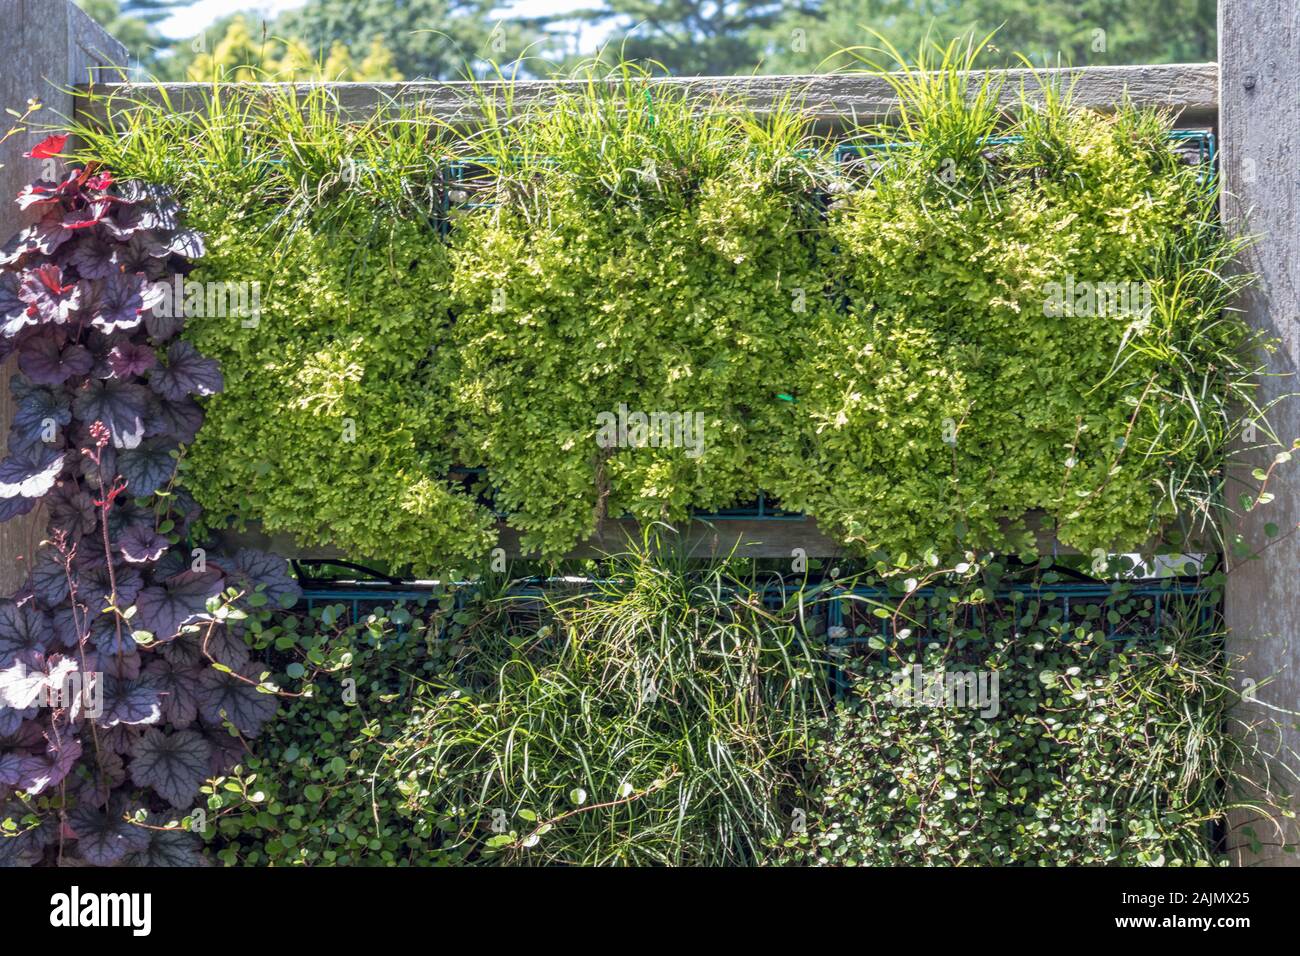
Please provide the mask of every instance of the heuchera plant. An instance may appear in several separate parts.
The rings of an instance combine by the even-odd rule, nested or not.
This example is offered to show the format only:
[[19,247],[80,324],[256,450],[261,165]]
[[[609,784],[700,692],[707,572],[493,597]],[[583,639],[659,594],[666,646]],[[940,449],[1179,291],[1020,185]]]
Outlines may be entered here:
[[[0,359],[16,352],[19,371],[11,382],[16,411],[0,473],[0,521],[43,508],[47,534],[31,560],[24,590],[0,603],[0,865],[77,861],[93,864],[197,864],[202,816],[191,812],[203,781],[230,768],[277,708],[276,690],[250,654],[240,631],[252,610],[275,600],[290,605],[300,594],[284,560],[250,551],[212,558],[189,538],[199,509],[177,482],[177,463],[204,419],[196,399],[221,391],[218,365],[177,337],[183,322],[179,303],[167,302],[165,281],[185,272],[204,249],[200,235],[181,226],[179,207],[164,188],[115,181],[107,170],[78,167],[58,181],[38,181],[20,192],[18,205],[41,216],[0,249]],[[61,137],[50,137],[27,156],[47,159],[62,148]]]

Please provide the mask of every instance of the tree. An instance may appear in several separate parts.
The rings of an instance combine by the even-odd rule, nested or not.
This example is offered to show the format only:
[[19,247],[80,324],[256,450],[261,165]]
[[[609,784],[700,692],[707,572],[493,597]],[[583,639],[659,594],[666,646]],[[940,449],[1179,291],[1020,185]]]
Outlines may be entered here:
[[130,58],[130,66],[134,72],[145,73],[155,68],[159,61],[159,54],[168,44],[156,28],[156,24],[167,17],[180,0],[76,0],[79,7],[126,47]]
[[254,30],[243,15],[236,14],[227,21],[221,39],[208,51],[198,53],[186,68],[187,79],[199,81],[219,79],[240,81],[301,80],[351,80],[386,81],[403,79],[394,67],[392,55],[378,36],[372,39],[358,63],[350,47],[341,40],[334,40],[324,54],[314,50],[310,44],[298,38],[280,39]]
[[788,0],[610,0],[604,9],[579,11],[570,16],[596,22],[615,21],[616,29],[611,40],[611,52],[633,60],[658,62],[675,75],[721,75],[750,72],[759,64],[766,33],[785,15],[794,10],[812,10],[816,3],[793,3]]
[[498,0],[310,0],[303,8],[285,13],[274,25],[274,33],[299,39],[315,52],[328,51],[337,40],[354,50],[371,48],[377,39],[391,55],[391,67],[406,78],[462,79],[468,69],[479,74],[487,72],[489,62],[504,64],[541,51],[547,38],[543,28],[547,19],[542,18],[497,22],[490,16]]
[[954,37],[972,34],[980,38],[997,29],[986,63],[990,66],[1020,66],[1016,53],[1022,53],[1038,66],[1099,65],[1172,62],[1203,62],[1216,58],[1216,0],[1095,0],[966,0],[958,5],[938,0],[819,0],[806,10],[787,10],[764,40],[765,72],[809,72],[846,64],[846,58],[834,55],[847,47],[879,45],[869,30],[879,31],[905,55],[914,55],[927,37],[943,43]]

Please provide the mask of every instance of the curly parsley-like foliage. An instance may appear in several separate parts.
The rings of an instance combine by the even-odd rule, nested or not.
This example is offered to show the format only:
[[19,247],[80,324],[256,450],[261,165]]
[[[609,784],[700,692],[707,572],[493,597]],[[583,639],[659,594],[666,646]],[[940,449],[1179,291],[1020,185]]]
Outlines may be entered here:
[[190,478],[199,502],[213,515],[260,521],[264,530],[292,532],[304,544],[330,544],[350,554],[378,557],[423,573],[446,568],[446,560],[477,561],[488,553],[491,514],[447,479],[452,459],[448,437],[451,427],[444,386],[431,370],[448,334],[445,249],[425,224],[397,220],[372,232],[358,220],[354,236],[338,224],[303,223],[285,235],[262,216],[208,224],[209,254],[195,275],[210,282],[259,280],[261,309],[256,322],[217,318],[195,319],[188,336],[226,369],[226,390],[209,404],[207,424],[192,449]]
[[[1225,271],[1239,244],[1220,235],[1213,220],[1215,193],[1202,166],[1187,164],[1159,118],[1122,109],[1114,118],[1072,110],[1050,99],[1044,115],[1030,112],[1006,133],[1022,136],[1021,142],[987,148],[993,120],[968,142],[952,143],[950,109],[926,115],[894,135],[894,149],[871,153],[871,178],[843,192],[828,219],[848,307],[839,315],[817,315],[804,332],[791,387],[799,402],[788,418],[771,488],[785,505],[812,513],[823,529],[860,548],[897,554],[978,546],[1013,552],[1031,543],[1026,518],[1042,512],[1061,542],[1086,551],[1135,549],[1176,519],[1203,532],[1222,488],[1227,441],[1252,412],[1253,339],[1243,322],[1222,311],[1244,280]],[[1125,289],[1124,304],[1102,288]]]
[[[654,166],[671,199],[591,197],[565,167],[548,169],[539,191],[546,210],[533,220],[511,205],[458,220],[453,242],[456,365],[453,396],[464,459],[486,468],[499,505],[527,548],[558,555],[593,534],[598,518],[631,515],[644,520],[681,520],[693,509],[708,511],[752,499],[760,486],[768,444],[781,427],[780,401],[796,361],[793,333],[809,312],[825,308],[824,274],[816,272],[808,236],[817,216],[811,202],[780,181],[782,170],[753,162],[739,142],[732,157],[699,171],[686,159],[674,170],[667,150],[648,138],[640,161]],[[598,444],[601,415],[618,415],[621,408],[647,415],[661,411],[682,416],[682,436],[675,445]]]
[[[201,277],[262,283],[260,323],[194,318],[185,335],[223,365],[228,380],[188,461],[197,497],[218,522],[233,518],[422,575],[482,559],[492,544],[495,509],[529,550],[551,557],[573,550],[608,517],[674,521],[769,494],[860,554],[1033,549],[1036,529],[1085,552],[1133,551],[1163,531],[1212,537],[1228,498],[1227,450],[1246,427],[1277,444],[1253,398],[1260,342],[1227,306],[1248,279],[1230,266],[1242,244],[1218,229],[1214,177],[1169,140],[1169,117],[1123,107],[1107,117],[1074,107],[1053,89],[1009,116],[990,80],[971,97],[957,64],[895,80],[903,107],[894,125],[853,131],[855,141],[879,141],[856,163],[835,162],[793,103],[759,119],[730,103],[689,100],[625,68],[543,106],[482,105],[489,121],[454,145],[430,116],[384,112],[360,123],[338,116],[322,91],[239,107],[213,93],[204,123],[136,103],[120,133],[78,129],[95,155],[119,168],[174,184],[210,241]],[[610,438],[608,419],[621,413],[665,416],[663,426]],[[51,464],[24,460],[11,479],[21,484]],[[69,308],[53,289],[46,308]],[[450,205],[450,232],[435,228]]]
[[[247,652],[240,630],[257,608],[274,598],[293,603],[299,592],[283,561],[249,551],[218,557],[193,546],[198,509],[177,481],[179,461],[204,420],[198,401],[223,387],[217,364],[177,337],[186,317],[168,290],[204,251],[200,237],[181,223],[178,203],[164,187],[116,182],[107,170],[84,166],[24,188],[17,202],[40,217],[0,248],[0,356],[17,355],[19,370],[11,385],[17,411],[0,471],[0,521],[43,507],[45,539],[30,556],[25,588],[0,602],[0,865],[76,861],[97,865],[138,862],[188,864],[197,861],[197,837],[182,824],[206,778],[222,771],[276,709],[276,698]],[[66,138],[55,135],[27,155],[52,161]]]

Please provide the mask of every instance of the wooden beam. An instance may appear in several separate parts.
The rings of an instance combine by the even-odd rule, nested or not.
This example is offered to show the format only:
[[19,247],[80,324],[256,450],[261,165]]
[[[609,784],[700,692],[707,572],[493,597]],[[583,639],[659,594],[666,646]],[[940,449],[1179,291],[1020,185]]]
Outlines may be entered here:
[[[1260,279],[1238,304],[1249,324],[1280,340],[1281,346],[1270,358],[1268,375],[1259,379],[1259,405],[1278,401],[1269,418],[1283,443],[1300,436],[1300,403],[1294,396],[1300,364],[1300,5],[1294,0],[1221,0],[1219,11],[1221,82],[1221,167],[1225,189],[1221,213],[1230,230],[1259,237],[1240,265]],[[1295,711],[1300,701],[1300,485],[1300,469],[1294,464],[1281,468],[1269,484],[1276,500],[1239,516],[1233,529],[1256,558],[1229,561],[1226,609],[1231,651],[1246,658],[1244,676],[1260,685],[1254,693],[1259,704],[1245,703],[1236,714],[1242,721],[1267,723],[1279,731],[1271,743],[1280,769],[1295,773],[1300,740],[1294,720],[1277,710]],[[1244,864],[1300,864],[1300,854],[1281,854],[1275,846],[1253,853],[1242,831],[1249,825],[1264,844],[1279,840],[1274,822],[1289,832],[1290,841],[1300,840],[1294,821],[1253,820],[1237,815],[1229,841]],[[1267,449],[1244,466],[1244,488],[1258,484],[1248,476],[1252,466],[1267,465],[1276,449]],[[1265,532],[1266,523],[1276,524],[1282,533],[1271,539]]]
[[[127,50],[69,0],[0,0],[0,21],[6,33],[4,59],[0,66],[0,107],[22,111],[29,97],[39,99],[44,105],[23,134],[9,138],[0,149],[0,243],[36,218],[35,211],[23,215],[13,201],[21,188],[42,174],[41,162],[21,157],[47,134],[38,128],[44,124],[55,125],[74,110],[74,96],[63,91],[98,78],[99,67],[126,61]],[[0,524],[0,597],[12,594],[21,586],[26,575],[25,557],[33,552],[44,530],[43,512],[40,508],[26,516]],[[15,410],[8,387],[15,363],[12,358],[0,368],[0,420],[7,435]],[[11,117],[0,114],[0,134],[10,128]]]
[[[801,548],[808,557],[831,558],[843,557],[849,552],[841,542],[822,532],[812,518],[792,517],[766,520],[746,518],[701,518],[676,525],[687,554],[693,557],[714,558],[732,555],[749,558],[791,558],[794,548]],[[227,550],[250,547],[297,559],[336,559],[353,561],[361,564],[376,563],[373,557],[350,553],[333,546],[302,546],[288,532],[267,533],[255,525],[244,531],[228,531],[220,535],[221,546]],[[641,541],[641,526],[635,519],[607,519],[600,522],[596,533],[568,554],[577,558],[598,557],[624,551],[630,542]],[[1078,550],[1057,544],[1051,525],[1042,513],[1033,513],[1027,519],[1040,554],[1078,555]],[[1178,546],[1152,539],[1139,550],[1144,554],[1175,553],[1198,553],[1218,549],[1186,533]],[[510,559],[534,557],[521,551],[518,532],[503,522],[497,525],[497,543]]]
[[[1180,126],[1212,126],[1217,112],[1218,72],[1215,63],[1144,66],[1109,66],[1063,69],[989,71],[1003,81],[1002,99],[1008,109],[1018,104],[1022,89],[1033,92],[1041,80],[1073,86],[1075,100],[1079,105],[1108,113],[1126,97],[1137,106],[1165,108],[1180,114]],[[890,85],[879,76],[842,73],[827,75],[656,78],[652,85],[681,92],[705,102],[721,97],[741,100],[762,115],[793,95],[823,125],[884,120],[896,104]],[[397,103],[420,103],[440,118],[471,124],[482,116],[475,87],[467,82],[425,82],[379,83],[340,82],[327,84],[341,111],[360,118]],[[130,100],[167,101],[174,110],[203,110],[211,83],[109,84],[103,91],[116,95],[123,110],[129,111]],[[558,94],[580,88],[576,82],[520,80],[511,87],[515,105],[554,102]],[[251,95],[290,88],[303,93],[321,84],[298,83],[222,84],[224,94]],[[80,115],[102,123],[106,118],[102,102],[80,102]],[[480,91],[501,101],[503,83],[484,83]]]

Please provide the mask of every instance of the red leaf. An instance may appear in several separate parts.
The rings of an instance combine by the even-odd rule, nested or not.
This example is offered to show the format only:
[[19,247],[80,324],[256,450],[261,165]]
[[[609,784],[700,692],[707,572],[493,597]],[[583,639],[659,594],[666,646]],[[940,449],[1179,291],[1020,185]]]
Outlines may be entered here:
[[68,134],[50,135],[40,142],[29,152],[22,154],[26,158],[43,159],[52,157],[62,152],[68,138]]

